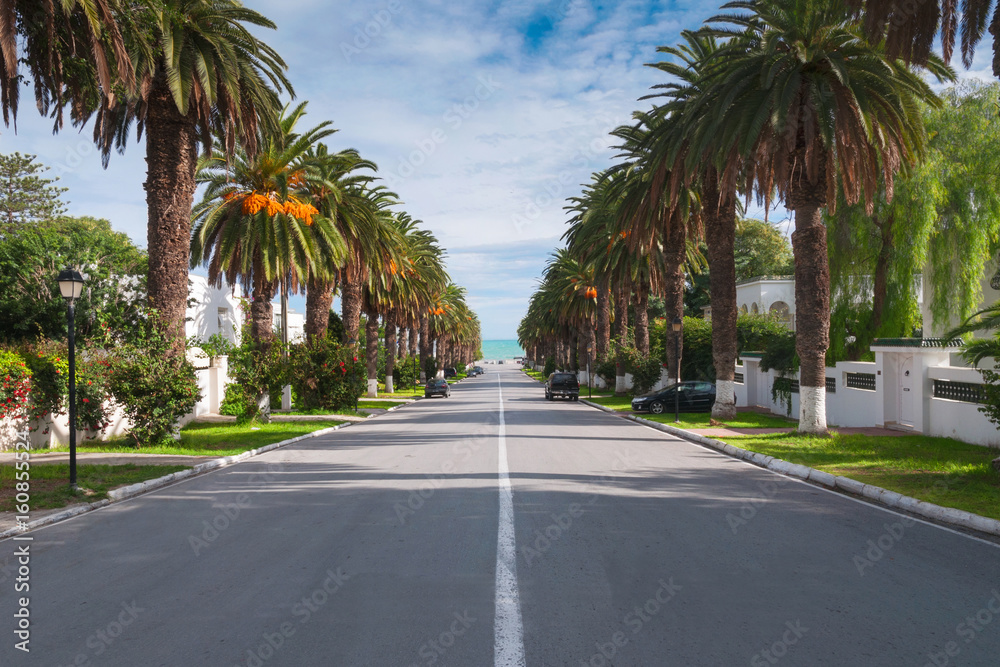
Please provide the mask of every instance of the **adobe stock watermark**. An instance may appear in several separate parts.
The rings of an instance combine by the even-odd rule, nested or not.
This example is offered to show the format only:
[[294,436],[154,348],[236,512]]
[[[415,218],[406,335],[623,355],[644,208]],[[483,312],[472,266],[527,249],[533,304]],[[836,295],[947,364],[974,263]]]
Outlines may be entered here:
[[350,42],[342,41],[339,46],[343,57],[347,63],[351,63],[353,58],[369,48],[391,25],[394,17],[402,11],[403,5],[400,0],[389,0],[383,7],[372,12],[369,20],[354,26],[353,33],[353,38]]
[[759,490],[750,498],[744,501],[740,507],[738,514],[730,512],[726,514],[725,518],[733,534],[737,534],[740,528],[746,525],[757,516],[759,509],[775,497],[781,488],[792,480],[783,476],[775,476],[772,480],[759,482],[757,486]]
[[865,576],[865,570],[872,567],[884,557],[904,536],[906,529],[916,525],[916,520],[905,516],[898,521],[888,524],[883,524],[885,531],[876,539],[867,541],[867,548],[864,552],[857,554],[853,557],[853,562],[860,576]]
[[[394,502],[393,511],[400,526],[405,525],[409,518],[414,515],[427,503],[444,484],[447,477],[455,471],[459,463],[466,462],[482,449],[485,443],[495,437],[494,424],[478,425],[473,433],[473,437],[456,444],[452,447],[452,456],[441,464],[436,474],[428,474],[425,481],[416,489],[410,491],[406,500]],[[496,428],[500,422],[496,422]]]
[[[517,233],[522,234],[525,228],[537,221],[545,210],[558,203],[562,203],[578,183],[573,182],[579,178],[579,172],[567,168],[560,171],[557,175],[546,180],[540,184],[541,191],[523,206],[521,210],[512,214],[511,221]],[[604,116],[594,116],[589,124],[599,128],[594,137],[581,148],[576,151],[570,159],[571,164],[580,169],[586,169],[607,151],[609,139],[617,124]]]
[[415,148],[407,154],[398,156],[396,168],[385,171],[384,178],[388,187],[395,188],[403,181],[413,176],[449,139],[449,131],[456,132],[480,109],[483,103],[491,99],[503,87],[490,75],[479,74],[476,79],[476,84],[470,93],[459,102],[455,103],[442,114],[442,121],[448,129],[439,126],[430,131],[426,136],[414,142]]
[[790,648],[798,643],[810,629],[803,626],[800,620],[785,622],[786,628],[779,639],[766,648],[753,655],[750,660],[751,667],[764,667],[777,664],[782,658],[788,654]]
[[[963,644],[971,644],[996,619],[1000,616],[1000,590],[993,588],[991,596],[978,611],[969,615],[955,627],[955,634],[963,640]],[[946,667],[952,664],[952,659],[960,655],[963,646],[957,641],[947,641],[941,651],[933,651],[927,654],[928,660],[922,667]]]
[[[225,504],[211,520],[203,520],[198,532],[189,534],[188,539],[189,544],[193,551],[195,556],[199,556],[213,545],[219,538],[243,513],[252,503],[251,496],[245,491],[236,496],[232,502]],[[248,479],[251,494],[265,489],[277,480],[276,474],[284,470],[284,463],[267,463],[266,473],[253,473]]]
[[73,659],[66,663],[66,667],[90,667],[92,657],[102,656],[135,622],[145,609],[137,605],[136,600],[129,602],[122,602],[117,616],[107,623],[95,629],[85,640],[86,649],[78,653]]
[[[522,546],[520,551],[526,565],[529,569],[535,561],[543,556],[567,533],[577,520],[586,514],[586,508],[595,505],[599,498],[599,493],[589,494],[581,503],[571,503],[564,512],[550,514],[552,522],[543,529],[534,531],[534,540],[529,544]],[[634,467],[631,457],[631,453],[625,450],[618,450],[609,471],[613,473],[620,472]],[[607,473],[598,477],[595,481],[602,484],[612,482],[613,478]]]
[[648,623],[653,620],[670,601],[682,590],[682,586],[675,583],[672,577],[665,580],[659,578],[659,587],[652,596],[643,603],[638,605],[623,617],[621,624],[631,631],[631,637],[623,630],[615,631],[607,642],[595,641],[596,652],[587,659],[581,659],[578,664],[583,667],[606,667],[615,664],[614,659],[620,650],[629,644],[633,636],[639,634]]
[[[335,569],[328,569],[321,584],[310,593],[294,603],[291,610],[292,618],[298,621],[299,626],[308,623],[318,611],[337,594],[351,577],[340,566]],[[234,667],[261,667],[275,655],[298,630],[292,619],[280,623],[274,631],[262,633],[258,645],[245,650],[244,654]]]
[[477,619],[470,614],[467,609],[461,613],[455,612],[448,628],[435,637],[427,640],[418,650],[418,655],[424,661],[420,663],[416,662],[410,663],[409,667],[418,667],[422,664],[428,666],[433,665],[443,658],[454,645],[458,639],[465,635]]

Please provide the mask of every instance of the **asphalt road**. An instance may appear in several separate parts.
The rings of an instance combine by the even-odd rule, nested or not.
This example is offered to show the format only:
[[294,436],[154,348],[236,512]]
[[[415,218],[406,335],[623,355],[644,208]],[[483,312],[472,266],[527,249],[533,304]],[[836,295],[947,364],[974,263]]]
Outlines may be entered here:
[[[0,664],[157,666],[528,665],[836,665],[998,665],[1000,657],[1000,548],[990,543],[910,519],[755,467],[576,403],[544,401],[541,387],[510,367],[493,366],[489,374],[454,385],[451,398],[421,401],[368,422],[268,454],[29,534],[33,541],[0,541]],[[16,649],[18,599],[30,596],[30,654]],[[18,550],[29,546],[29,592],[18,592]]]

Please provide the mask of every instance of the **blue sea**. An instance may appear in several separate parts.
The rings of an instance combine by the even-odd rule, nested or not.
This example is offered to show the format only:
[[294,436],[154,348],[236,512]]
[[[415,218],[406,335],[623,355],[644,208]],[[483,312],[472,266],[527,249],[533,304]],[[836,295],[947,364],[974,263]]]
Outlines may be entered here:
[[516,340],[484,340],[482,344],[483,360],[508,360],[526,355]]

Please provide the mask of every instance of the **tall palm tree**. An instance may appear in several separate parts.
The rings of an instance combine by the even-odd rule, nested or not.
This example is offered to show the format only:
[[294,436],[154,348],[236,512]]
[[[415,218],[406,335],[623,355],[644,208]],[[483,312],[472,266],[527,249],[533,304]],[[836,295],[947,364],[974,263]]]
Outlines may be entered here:
[[754,179],[768,206],[773,189],[795,214],[795,230],[792,237],[795,261],[796,349],[800,359],[800,432],[826,434],[825,387],[825,355],[829,342],[829,276],[826,236],[821,214],[840,186],[848,202],[874,198],[881,175],[891,196],[894,171],[921,155],[925,141],[918,101],[938,104],[936,96],[919,74],[885,55],[880,47],[869,43],[842,4],[809,0],[769,0],[765,2],[731,2],[722,8],[735,11],[715,17],[710,21],[737,27],[717,31],[734,39],[725,56],[725,72],[713,87],[714,126],[723,144],[732,144],[751,161]]
[[[333,221],[340,237],[357,230],[377,226],[380,222],[377,218],[380,208],[377,200],[369,189],[375,177],[376,166],[373,162],[363,159],[354,148],[331,154],[326,145],[321,143],[307,154],[306,158],[314,170],[314,178],[309,179],[305,185],[309,192],[312,204],[319,210],[321,215]],[[329,264],[326,271],[311,273],[307,286],[305,333],[311,338],[324,336],[328,325],[330,309],[342,266]],[[350,259],[360,261],[356,248]],[[361,173],[365,169],[372,173]]]
[[257,342],[265,342],[273,336],[272,300],[280,282],[290,279],[293,291],[315,275],[328,275],[330,263],[339,264],[346,257],[346,246],[336,227],[312,205],[308,183],[319,178],[307,156],[310,148],[320,140],[334,132],[328,121],[300,134],[295,132],[295,126],[304,115],[306,102],[294,108],[286,108],[279,120],[280,133],[261,137],[261,148],[251,157],[240,145],[231,159],[224,158],[220,149],[213,157],[203,159],[196,180],[207,185],[204,198],[194,210],[195,230],[190,242],[191,264],[207,263],[210,282],[220,282],[224,276],[231,285],[240,282],[251,295],[251,335]]
[[111,97],[114,87],[102,90],[104,97],[96,119],[95,134],[106,160],[113,146],[122,151],[133,123],[138,136],[146,134],[146,147],[149,272],[148,285],[149,305],[159,311],[166,333],[175,340],[175,354],[183,349],[192,212],[199,147],[209,156],[214,148],[232,156],[238,143],[249,158],[256,153],[263,137],[278,131],[278,90],[293,91],[284,74],[285,64],[277,53],[247,30],[247,25],[274,29],[274,23],[235,0],[161,0],[156,3],[142,3],[125,8],[139,28],[124,35],[132,65],[128,78],[136,80],[135,94],[121,100]]
[[682,186],[691,186],[698,191],[707,247],[712,311],[712,347],[716,381],[716,399],[712,408],[712,417],[719,420],[733,419],[736,414],[735,387],[735,366],[737,358],[737,304],[735,278],[735,247],[737,176],[742,174],[742,163],[733,146],[717,145],[718,136],[704,107],[705,91],[711,86],[713,74],[720,70],[719,46],[714,38],[703,33],[683,31],[683,43],[675,47],[660,47],[657,51],[673,58],[650,65],[671,77],[671,82],[654,86],[658,93],[646,97],[667,99],[650,114],[669,118],[672,122],[660,122],[646,139],[652,169],[659,173],[657,181],[666,184],[663,194],[676,197]]

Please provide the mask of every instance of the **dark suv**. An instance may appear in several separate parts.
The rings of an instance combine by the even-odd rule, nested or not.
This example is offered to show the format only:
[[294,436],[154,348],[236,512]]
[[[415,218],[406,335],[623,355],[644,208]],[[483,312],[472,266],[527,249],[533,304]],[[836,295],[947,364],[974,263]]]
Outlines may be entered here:
[[563,372],[557,372],[550,375],[545,385],[545,396],[546,400],[551,400],[556,397],[564,397],[575,401],[579,399],[579,385],[577,377],[575,373]]

